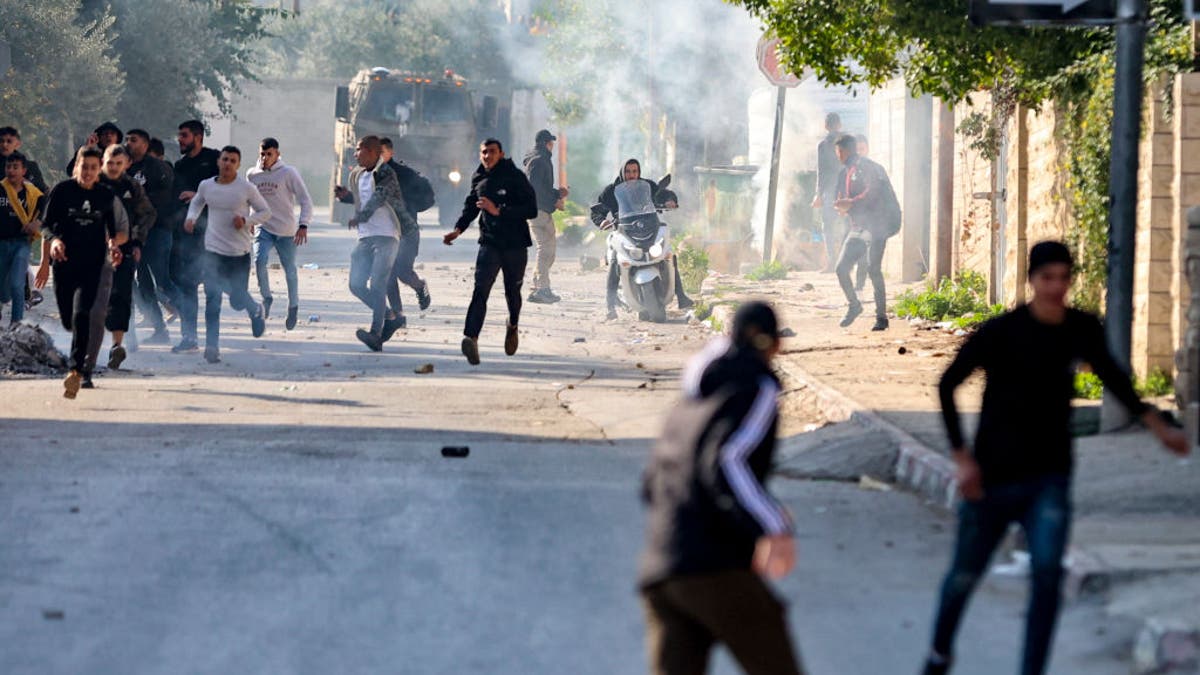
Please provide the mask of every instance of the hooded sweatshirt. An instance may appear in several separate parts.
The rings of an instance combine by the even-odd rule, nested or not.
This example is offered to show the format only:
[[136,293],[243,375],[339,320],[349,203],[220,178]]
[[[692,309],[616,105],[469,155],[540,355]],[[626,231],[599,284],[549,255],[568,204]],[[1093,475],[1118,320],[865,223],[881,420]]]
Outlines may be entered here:
[[526,173],[536,195],[538,210],[547,213],[553,213],[556,209],[560,191],[554,186],[554,175],[551,151],[547,150],[544,144],[540,144],[525,156],[523,161]]
[[[534,219],[538,214],[537,198],[533,187],[523,172],[508,158],[503,158],[489,171],[481,163],[472,177],[471,190],[465,199],[462,214],[454,228],[460,232],[465,231],[478,217],[481,231],[479,244],[504,249],[527,248],[533,244],[527,221]],[[478,208],[475,203],[482,197],[488,197],[499,209],[499,214],[494,216]]]
[[[263,168],[261,161],[247,171],[247,178],[258,190],[270,208],[271,216],[261,227],[278,237],[294,237],[300,225],[306,227],[311,223],[313,210],[312,200],[303,179],[294,167],[284,164],[282,160],[277,160],[270,169]],[[300,206],[300,213],[298,222],[293,212],[297,202]]]
[[[266,222],[271,216],[270,208],[256,188],[246,179],[239,176],[229,183],[219,183],[217,176],[201,182],[187,212],[186,219],[197,220],[202,210],[207,206],[208,212],[208,225],[205,235],[205,250],[232,258],[247,255],[252,251],[254,226]],[[238,214],[247,221],[240,229],[235,227],[233,220]]]
[[766,363],[753,350],[734,347],[724,338],[713,342],[689,364],[684,374],[684,399],[672,410],[643,477],[642,496],[648,512],[646,540],[639,571],[639,583],[644,588],[672,577],[750,569],[755,545],[760,536],[791,533],[791,518],[764,487],[772,465],[775,448],[779,384]]
[[[625,181],[624,176],[624,167],[631,163],[637,164],[640,170],[641,166],[636,160],[630,159],[624,163],[615,181],[603,190],[596,203],[591,208],[591,219],[594,225],[599,226],[610,213],[615,217],[620,209],[615,194],[616,187]],[[668,189],[660,190],[657,183],[649,179],[638,178],[650,184],[653,198],[656,206],[665,206],[667,202],[679,202],[676,193]]]

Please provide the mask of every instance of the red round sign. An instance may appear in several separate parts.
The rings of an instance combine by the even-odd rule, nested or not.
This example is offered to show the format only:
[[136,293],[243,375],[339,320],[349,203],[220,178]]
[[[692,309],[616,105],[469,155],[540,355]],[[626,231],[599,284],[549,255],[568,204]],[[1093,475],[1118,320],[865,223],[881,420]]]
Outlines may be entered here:
[[780,38],[764,39],[759,42],[757,49],[757,62],[760,70],[774,86],[797,87],[804,79],[786,71],[779,62],[778,49],[780,42]]

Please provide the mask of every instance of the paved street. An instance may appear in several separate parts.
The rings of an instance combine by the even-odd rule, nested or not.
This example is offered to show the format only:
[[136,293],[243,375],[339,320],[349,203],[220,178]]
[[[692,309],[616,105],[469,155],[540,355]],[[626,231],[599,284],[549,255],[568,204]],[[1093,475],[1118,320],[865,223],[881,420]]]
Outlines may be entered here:
[[[643,672],[642,623],[632,582],[642,525],[636,490],[647,447],[675,393],[680,364],[708,335],[678,315],[666,326],[602,322],[603,271],[582,272],[569,251],[562,252],[556,287],[565,300],[553,306],[526,305],[519,356],[503,356],[503,300],[498,288],[481,342],[483,365],[472,368],[457,351],[475,246],[472,238],[444,248],[436,227],[424,231],[421,273],[430,279],[435,307],[422,316],[406,288],[410,327],[376,355],[352,337],[368,315],[345,289],[351,235],[328,225],[316,229],[300,260],[320,267],[301,271],[301,326],[289,333],[282,330],[282,295],[263,339],[253,340],[245,317],[225,308],[222,364],[206,365],[199,354],[172,355],[163,347],[146,347],[129,357],[127,373],[106,374],[73,402],[63,400],[57,379],[0,380],[0,429],[0,673],[568,673],[606,675]],[[868,491],[849,483],[778,480],[774,485],[796,516],[801,555],[797,572],[781,585],[805,659],[814,673],[875,675],[917,671],[938,583],[949,553],[951,519],[904,493]],[[1017,669],[1024,580],[993,577],[976,600],[960,641],[965,673],[1008,674]],[[1125,674],[1130,627],[1085,601],[1070,606],[1062,620],[1054,673]],[[785,431],[795,433],[818,418],[799,400],[789,400]],[[466,459],[443,459],[438,450],[448,444],[471,446]],[[716,673],[737,672],[723,659]],[[412,372],[430,362],[432,375]]]

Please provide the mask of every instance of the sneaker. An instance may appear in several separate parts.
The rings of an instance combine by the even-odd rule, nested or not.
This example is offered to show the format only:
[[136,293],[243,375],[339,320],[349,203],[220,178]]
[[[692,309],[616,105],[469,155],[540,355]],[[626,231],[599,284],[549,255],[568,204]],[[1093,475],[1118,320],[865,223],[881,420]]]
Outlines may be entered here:
[[145,344],[150,345],[158,345],[169,344],[169,333],[165,327],[160,329],[155,330],[153,334],[142,342]]
[[518,329],[516,325],[509,324],[506,328],[506,335],[504,345],[505,354],[509,356],[515,355],[518,349],[519,338],[518,335]]
[[845,316],[839,325],[844,328],[849,327],[854,321],[863,311],[862,305],[859,303],[855,303],[849,307]]
[[82,381],[82,375],[76,370],[71,370],[64,380],[64,397],[68,399],[75,399],[81,387]]
[[220,362],[219,350],[214,347],[206,347],[204,354],[205,361],[211,364],[215,364]]
[[358,329],[356,332],[356,337],[372,351],[377,352],[382,351],[382,346],[383,342],[380,336],[366,330]]
[[265,319],[269,318],[271,305],[273,304],[273,297],[267,297],[263,299],[261,304],[262,306],[263,318]]
[[385,320],[381,336],[381,342],[387,342],[392,338],[396,331],[406,327],[406,318],[403,314],[390,319]]
[[289,306],[284,328],[289,331],[294,329],[297,323],[298,317],[298,306]]
[[29,298],[26,302],[26,309],[31,309],[37,306],[43,302],[44,298],[43,294],[37,290],[32,290]]
[[462,352],[467,359],[470,365],[479,365],[480,358],[476,339],[464,336],[461,345]]
[[198,351],[199,347],[197,343],[194,339],[184,339],[171,349],[172,353],[181,353]]
[[90,373],[82,374],[80,386],[83,389],[96,389],[92,379],[92,375]]
[[168,302],[162,302],[164,313],[164,323],[171,323],[178,319],[179,313],[178,309],[175,306]]
[[883,331],[889,329],[889,320],[885,317],[878,317],[875,323],[871,330],[874,331]]
[[615,308],[611,308],[607,310],[606,320],[611,321],[615,321],[618,317],[617,312]]
[[534,291],[528,296],[527,300],[532,303],[539,304],[550,304],[554,302],[547,294],[545,290],[540,289]]
[[546,296],[550,301],[552,303],[556,303],[560,301],[561,297],[556,294],[550,289],[546,288],[544,292]]
[[123,362],[127,356],[125,348],[121,344],[117,344],[110,347],[109,357],[107,365],[108,369],[117,370]]
[[260,305],[257,312],[251,315],[252,333],[253,337],[257,338],[262,336],[265,331],[265,313],[264,306]]
[[696,302],[686,295],[682,295],[682,296],[678,298],[678,306],[680,310],[687,310],[693,308]]
[[922,671],[922,675],[946,675],[950,672],[951,660],[943,658],[936,659],[932,656],[928,658]]
[[419,309],[424,310],[428,309],[431,304],[431,296],[428,287],[427,281],[418,292]]

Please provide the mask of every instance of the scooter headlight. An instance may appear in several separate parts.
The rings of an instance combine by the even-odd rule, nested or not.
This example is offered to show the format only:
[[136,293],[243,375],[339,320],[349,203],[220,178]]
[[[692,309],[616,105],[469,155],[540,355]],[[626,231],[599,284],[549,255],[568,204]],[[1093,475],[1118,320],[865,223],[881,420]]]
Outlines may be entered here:
[[656,258],[661,257],[664,252],[664,247],[663,242],[659,241],[650,247],[649,252],[650,256]]

